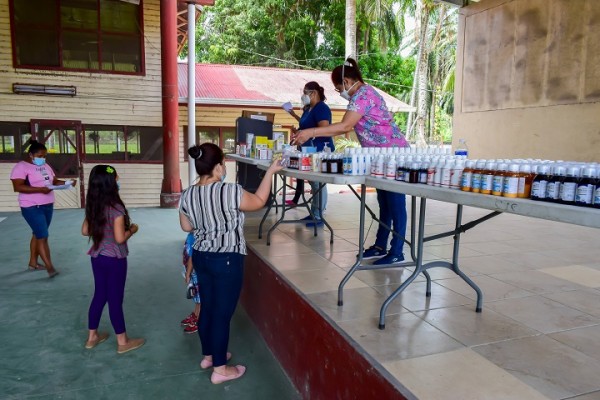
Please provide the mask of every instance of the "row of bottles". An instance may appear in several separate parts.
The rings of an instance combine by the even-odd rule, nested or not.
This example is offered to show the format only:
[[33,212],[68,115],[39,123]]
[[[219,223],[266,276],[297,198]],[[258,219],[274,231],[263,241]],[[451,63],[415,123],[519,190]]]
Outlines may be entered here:
[[[345,154],[327,152],[312,154],[293,154],[290,159],[297,157],[296,165],[299,170],[360,176],[369,175],[376,178],[419,184],[424,184],[469,192],[513,198],[530,198],[537,201],[546,201],[581,206],[600,208],[600,164],[539,160],[510,160],[506,159],[492,160],[476,160],[466,159],[468,152],[465,141],[460,141],[455,155],[431,153],[423,153],[401,148],[358,148],[346,149]],[[293,160],[290,167],[294,168]]]

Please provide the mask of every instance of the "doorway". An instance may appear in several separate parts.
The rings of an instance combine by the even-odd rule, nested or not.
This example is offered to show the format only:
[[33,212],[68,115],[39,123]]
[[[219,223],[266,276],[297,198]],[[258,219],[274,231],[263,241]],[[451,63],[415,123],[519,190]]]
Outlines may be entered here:
[[54,170],[58,178],[76,178],[79,180],[78,184],[81,206],[85,208],[85,195],[83,169],[83,144],[81,121],[61,120],[37,120],[31,119],[31,131],[32,137],[45,145],[48,151],[47,156],[48,162]]

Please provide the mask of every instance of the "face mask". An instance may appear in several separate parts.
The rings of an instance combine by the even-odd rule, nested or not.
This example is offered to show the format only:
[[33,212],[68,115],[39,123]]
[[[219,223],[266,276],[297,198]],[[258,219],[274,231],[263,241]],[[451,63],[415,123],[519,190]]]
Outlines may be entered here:
[[345,88],[345,84],[343,84],[344,88],[344,89],[341,93],[340,91],[340,96],[344,99],[349,101],[351,98],[351,97],[348,92],[350,90],[359,82],[355,82],[351,87],[346,90]]
[[301,103],[304,105],[302,106],[306,106],[310,105],[310,96],[305,94],[301,96]]
[[117,188],[117,190],[120,191],[120,182],[118,181],[116,182]]
[[223,174],[220,179],[222,181],[220,182],[224,182],[226,178],[226,174]]
[[33,161],[33,164],[37,166],[41,166],[45,164],[46,162],[45,158],[38,157],[34,157],[32,161]]

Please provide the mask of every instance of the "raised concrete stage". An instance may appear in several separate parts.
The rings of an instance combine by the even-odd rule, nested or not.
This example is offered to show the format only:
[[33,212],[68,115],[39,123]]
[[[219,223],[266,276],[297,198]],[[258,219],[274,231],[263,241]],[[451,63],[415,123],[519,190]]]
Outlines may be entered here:
[[250,250],[246,262],[244,284],[241,301],[247,313],[255,324],[269,347],[304,399],[415,399],[415,397],[360,347],[327,316],[308,301],[304,294],[300,292],[249,245]]

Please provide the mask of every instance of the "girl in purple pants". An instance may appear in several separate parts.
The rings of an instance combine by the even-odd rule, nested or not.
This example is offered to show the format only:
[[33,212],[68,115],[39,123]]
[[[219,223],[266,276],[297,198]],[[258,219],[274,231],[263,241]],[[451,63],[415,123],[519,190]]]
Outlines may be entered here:
[[146,341],[142,338],[128,338],[126,331],[123,310],[124,291],[127,272],[127,259],[128,251],[127,242],[138,230],[138,226],[131,223],[128,213],[119,195],[118,175],[114,167],[107,165],[96,165],[90,173],[86,203],[85,218],[82,227],[82,234],[89,237],[93,244],[88,253],[91,257],[91,261],[95,285],[94,295],[89,308],[88,321],[89,334],[85,345],[85,349],[91,349],[108,338],[108,332],[98,332],[98,327],[105,304],[108,303],[110,319],[117,338],[117,353],[121,354],[141,347]]

